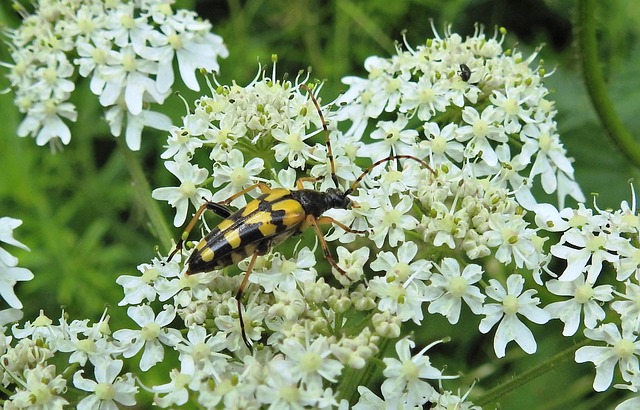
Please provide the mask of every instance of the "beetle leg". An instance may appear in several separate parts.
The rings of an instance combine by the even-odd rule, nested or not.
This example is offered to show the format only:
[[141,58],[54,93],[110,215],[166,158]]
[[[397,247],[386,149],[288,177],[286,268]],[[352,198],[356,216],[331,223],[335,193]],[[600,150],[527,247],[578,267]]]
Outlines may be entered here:
[[229,204],[236,199],[241,196],[246,194],[256,188],[258,188],[263,194],[269,192],[271,189],[265,184],[261,182],[258,182],[253,184],[247,188],[240,191],[223,201],[219,203],[222,204],[227,205]]
[[323,177],[300,177],[296,182],[296,187],[299,191],[300,190],[304,189],[303,183],[306,182],[315,182],[319,181],[323,179]]
[[244,289],[247,283],[257,257],[260,253],[258,247],[253,253],[246,272],[244,277],[240,285],[236,294],[237,307],[240,324],[242,338],[244,342],[251,352],[252,347],[246,334],[244,322],[242,314],[242,306],[241,301],[244,291]]
[[316,223],[323,224],[327,224],[331,223],[336,225],[338,226],[345,231],[350,233],[363,234],[369,232],[365,230],[357,230],[352,228],[333,218],[328,216],[322,216],[318,218],[315,218]]
[[200,206],[189,223],[184,230],[173,251],[168,255],[167,262],[169,262],[173,257],[173,256],[183,248],[183,244],[186,239],[200,217],[205,210],[210,209],[215,212],[220,210],[210,205],[213,202],[206,202]]
[[315,218],[312,214],[307,217],[308,221],[314,228],[320,241],[320,244],[324,255],[327,260],[341,275],[345,276],[347,275],[346,271],[339,266],[332,256],[327,243],[324,238],[323,234],[318,225],[318,219],[324,219],[324,217],[319,218]]

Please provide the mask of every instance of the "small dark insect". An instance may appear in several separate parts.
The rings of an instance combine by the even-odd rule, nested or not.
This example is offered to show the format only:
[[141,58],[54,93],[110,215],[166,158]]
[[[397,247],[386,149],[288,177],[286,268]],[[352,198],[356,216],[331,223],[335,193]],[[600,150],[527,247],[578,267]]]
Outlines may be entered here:
[[469,67],[465,64],[460,64],[460,69],[459,74],[462,80],[466,82],[469,81],[469,80],[471,76],[471,71]]

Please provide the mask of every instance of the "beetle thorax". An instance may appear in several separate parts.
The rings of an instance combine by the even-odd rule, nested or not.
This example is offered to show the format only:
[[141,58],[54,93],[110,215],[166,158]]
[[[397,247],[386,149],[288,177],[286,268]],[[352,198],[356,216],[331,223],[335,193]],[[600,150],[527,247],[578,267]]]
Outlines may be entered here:
[[333,188],[329,188],[325,192],[303,189],[304,190],[290,191],[293,198],[300,202],[306,213],[319,217],[327,210],[336,208],[341,209],[347,209],[351,206],[351,201],[343,191]]

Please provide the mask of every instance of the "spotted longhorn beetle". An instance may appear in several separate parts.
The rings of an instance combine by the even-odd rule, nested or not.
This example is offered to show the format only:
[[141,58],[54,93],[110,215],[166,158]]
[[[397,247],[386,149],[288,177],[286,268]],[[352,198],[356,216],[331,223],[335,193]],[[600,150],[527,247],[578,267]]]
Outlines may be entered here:
[[[265,183],[256,183],[221,202],[205,202],[197,211],[185,229],[168,260],[183,248],[184,242],[202,214],[207,209],[213,211],[224,219],[198,242],[186,262],[188,275],[220,269],[237,263],[251,256],[245,275],[236,294],[242,339],[250,350],[251,345],[247,337],[242,316],[242,296],[257,257],[266,254],[275,246],[291,236],[297,235],[311,226],[315,229],[325,257],[334,269],[343,275],[347,274],[334,260],[318,224],[323,223],[333,223],[347,232],[363,234],[367,231],[355,230],[332,218],[321,214],[330,209],[348,209],[354,206],[349,196],[367,174],[379,165],[395,159],[410,159],[416,161],[432,172],[434,172],[425,161],[409,155],[392,155],[372,163],[344,192],[339,188],[329,188],[324,192],[303,188],[304,181],[317,182],[323,178],[304,177],[297,179],[295,191],[282,188],[269,188]],[[328,130],[322,111],[310,88],[303,84],[299,87],[307,91],[320,116],[326,140],[327,154],[330,163],[331,177],[336,187],[338,184]],[[227,206],[234,200],[256,188],[261,191],[262,195],[251,201],[244,207],[233,212]]]

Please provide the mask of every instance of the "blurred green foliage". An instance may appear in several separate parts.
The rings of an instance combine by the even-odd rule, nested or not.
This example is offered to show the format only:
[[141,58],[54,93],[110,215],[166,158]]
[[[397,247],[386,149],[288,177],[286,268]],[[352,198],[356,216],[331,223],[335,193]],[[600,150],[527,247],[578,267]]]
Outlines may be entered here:
[[[575,0],[413,0],[409,1],[303,0],[299,1],[231,0],[177,0],[177,7],[195,8],[203,18],[210,19],[230,50],[230,57],[221,62],[220,81],[247,83],[257,74],[258,62],[269,64],[274,53],[279,55],[278,73],[292,75],[311,66],[313,77],[327,81],[321,97],[329,102],[345,89],[339,79],[346,75],[363,75],[363,60],[370,55],[389,56],[405,32],[409,44],[417,44],[432,36],[430,18],[440,33],[449,22],[460,35],[472,34],[476,21],[492,33],[495,26],[505,26],[510,32],[504,47],[518,47],[527,55],[541,43],[546,43],[540,54],[548,71],[556,71],[546,82],[556,103],[560,134],[571,156],[575,158],[576,175],[587,196],[596,191],[599,207],[616,207],[630,196],[629,179],[637,176],[638,170],[631,169],[611,144],[596,119],[582,83],[574,42]],[[20,118],[13,104],[11,94],[0,94],[0,215],[22,219],[24,223],[16,232],[16,238],[31,247],[31,253],[11,248],[21,265],[32,270],[37,278],[17,287],[27,319],[35,317],[41,308],[55,319],[62,304],[73,318],[98,319],[106,304],[116,305],[123,293],[114,280],[121,274],[135,274],[136,266],[150,260],[159,241],[152,234],[142,207],[136,202],[123,156],[100,116],[100,106],[80,78],[73,101],[79,108],[79,121],[71,126],[73,139],[63,152],[52,154],[47,147],[38,147],[31,138],[17,138],[16,131]],[[632,0],[609,0],[600,18],[600,50],[611,94],[625,123],[633,135],[640,131],[640,78],[637,71],[640,64],[640,3]],[[607,395],[597,395],[597,401],[574,403],[590,389],[594,370],[589,366],[569,365],[524,387],[501,404],[503,408],[555,409],[570,405],[576,409],[597,408]],[[448,328],[443,322],[428,329],[415,329],[429,334],[429,340],[448,335],[457,338],[462,349],[452,351],[447,365],[451,372],[466,371],[471,379],[482,378],[478,392],[510,374],[523,371],[541,358],[537,356],[510,357],[489,368],[467,369],[455,366],[486,364],[494,354],[490,351],[477,351],[477,341],[469,337],[464,322],[458,325],[459,335],[437,330]],[[137,155],[153,187],[175,185],[174,177],[165,170],[159,156],[166,136],[153,130],[144,131],[142,149]],[[573,341],[560,338],[561,327],[550,324],[544,331],[554,335],[548,341],[535,329],[541,352],[549,352],[549,357]],[[0,4],[0,24],[15,28],[19,22],[8,1]],[[185,107],[176,96],[162,109],[178,123]],[[113,329],[128,324],[124,309],[111,308]],[[198,95],[188,90],[177,90],[190,102]],[[0,60],[9,61],[6,46],[0,46]],[[168,222],[173,219],[173,210],[162,203]],[[0,83],[5,88],[8,82],[3,78]],[[556,383],[561,379],[572,384]]]

